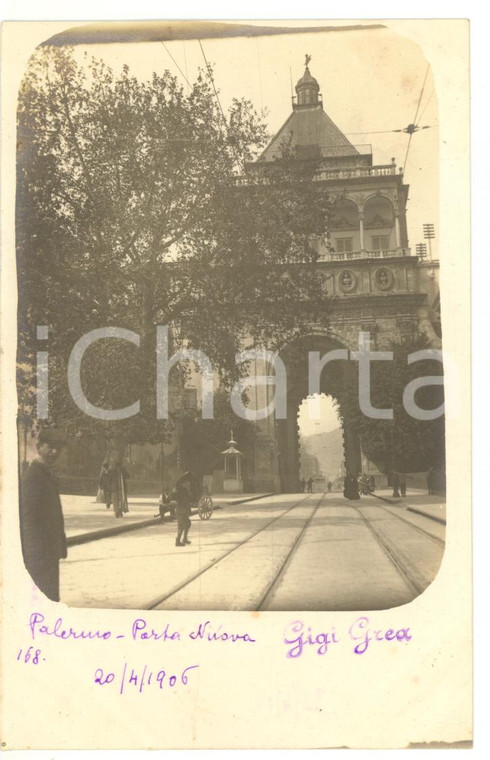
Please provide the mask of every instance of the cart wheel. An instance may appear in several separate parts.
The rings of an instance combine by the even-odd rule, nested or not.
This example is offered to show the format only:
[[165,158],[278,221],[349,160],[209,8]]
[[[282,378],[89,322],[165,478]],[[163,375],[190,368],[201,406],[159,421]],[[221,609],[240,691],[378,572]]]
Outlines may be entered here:
[[200,518],[204,520],[210,519],[214,509],[212,499],[209,495],[204,495],[199,499],[198,506],[198,513]]

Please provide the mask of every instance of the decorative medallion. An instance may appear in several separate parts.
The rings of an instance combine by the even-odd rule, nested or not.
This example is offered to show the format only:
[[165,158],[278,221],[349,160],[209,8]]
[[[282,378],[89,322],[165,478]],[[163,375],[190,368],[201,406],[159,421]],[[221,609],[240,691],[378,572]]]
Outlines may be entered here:
[[398,327],[400,331],[405,332],[411,332],[415,329],[416,323],[413,318],[408,318],[402,317],[397,320]]
[[386,291],[392,289],[394,285],[394,276],[392,271],[386,267],[378,268],[375,274],[375,279],[376,287],[380,290]]
[[346,293],[351,292],[355,290],[357,286],[357,278],[355,274],[350,270],[343,270],[338,277],[338,282],[341,290]]
[[363,332],[368,332],[371,334],[375,334],[378,330],[378,326],[376,320],[366,320],[361,322],[360,327]]

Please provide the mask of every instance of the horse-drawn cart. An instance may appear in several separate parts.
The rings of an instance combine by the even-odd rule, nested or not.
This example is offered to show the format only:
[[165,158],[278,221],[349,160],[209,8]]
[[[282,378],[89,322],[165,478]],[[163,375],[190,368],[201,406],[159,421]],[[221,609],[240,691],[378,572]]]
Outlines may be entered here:
[[[196,511],[200,519],[205,520],[209,520],[213,514],[214,506],[211,495],[205,490],[191,505],[191,513]],[[177,505],[175,489],[169,494],[164,493],[160,496],[159,505],[159,514],[162,521],[168,512],[171,520],[175,519]]]

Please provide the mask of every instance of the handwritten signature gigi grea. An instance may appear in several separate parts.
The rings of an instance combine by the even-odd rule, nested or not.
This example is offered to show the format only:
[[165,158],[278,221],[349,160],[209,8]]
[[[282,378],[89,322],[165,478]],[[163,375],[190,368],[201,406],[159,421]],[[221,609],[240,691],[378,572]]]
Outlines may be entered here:
[[[305,650],[310,648],[318,655],[325,655],[343,639],[333,626],[329,631],[315,632],[301,620],[294,620],[286,629],[283,640],[287,647],[287,658],[300,658]],[[352,650],[357,656],[365,653],[372,642],[409,642],[412,638],[409,628],[371,628],[369,618],[365,616],[360,616],[350,625],[347,631],[348,639],[352,642],[356,642]]]

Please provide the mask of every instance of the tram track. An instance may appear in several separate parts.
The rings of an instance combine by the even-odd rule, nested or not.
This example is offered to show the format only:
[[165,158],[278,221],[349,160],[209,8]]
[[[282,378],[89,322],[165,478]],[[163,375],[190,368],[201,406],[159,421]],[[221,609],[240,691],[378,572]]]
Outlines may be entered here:
[[[390,561],[402,579],[417,597],[425,590],[426,586],[420,583],[409,564],[386,538],[374,527],[373,523],[362,511],[358,506],[350,505],[359,515],[369,531]],[[414,526],[410,521],[406,520],[384,508],[376,505],[377,509],[382,509],[400,520],[416,530],[418,530],[418,526]],[[437,538],[420,528],[419,532],[435,540]],[[437,539],[438,543],[445,543]]]
[[305,523],[301,531],[292,543],[291,548],[273,580],[269,583],[264,595],[255,609],[256,611],[260,611],[264,606],[283,576],[288,566],[293,555],[300,543],[307,529],[311,523],[317,511],[322,504],[327,494],[323,493],[314,510]]
[[[197,572],[192,575],[166,593],[155,598],[147,604],[142,606],[142,609],[150,610],[155,609],[185,588],[239,549],[243,547],[261,533],[269,529],[271,525],[282,519],[293,510],[307,502],[310,497],[309,493],[308,495],[297,501],[283,512],[272,519],[238,543],[225,552],[219,557],[208,563]],[[324,493],[319,503],[315,507],[315,512],[324,496]]]
[[[374,505],[379,509],[381,509],[392,516],[395,517],[408,525],[418,532],[428,537],[438,544],[444,546],[446,545],[444,540],[421,527],[422,526],[417,525],[410,520],[400,515],[396,512],[391,510],[390,508],[379,505]],[[429,515],[425,518],[428,520],[433,520]]]
[[[444,547],[444,533],[421,518],[413,519],[388,505],[379,505],[368,500],[355,504],[325,493],[291,495],[284,501],[279,497],[267,501],[258,510],[244,511],[237,527],[226,519],[209,529],[209,522],[202,526],[198,542],[187,552],[167,550],[158,575],[159,581],[117,586],[116,592],[128,607],[148,610],[207,609],[211,610],[360,609],[381,609],[406,603],[424,591],[437,573]],[[108,551],[107,568],[103,557],[96,556],[104,572],[99,587],[92,594],[90,603],[107,601],[107,579],[122,561],[139,562],[139,557],[160,556],[159,532],[148,531],[146,536],[140,533],[136,552],[132,544],[115,542]],[[82,554],[65,569],[73,585],[78,572],[78,564],[95,559]]]
[[[218,557],[211,561],[173,588],[155,598],[142,608],[150,610],[157,608],[188,587],[211,570],[218,567],[227,557],[250,544],[255,538],[283,520],[294,510],[301,506],[310,506],[308,502],[311,496],[307,495],[270,520]],[[412,568],[409,561],[397,550],[392,541],[376,529],[372,519],[365,515],[361,507],[351,504],[351,508],[356,512],[367,529],[415,598],[425,590],[427,584],[422,582],[416,568]],[[311,525],[320,507],[324,505],[327,494],[323,493],[313,506],[312,512],[308,515],[274,575],[269,581],[259,597],[259,601],[252,606],[255,611],[266,610],[268,603],[284,577],[308,529]],[[441,546],[445,545],[443,540],[386,507],[377,505],[371,505],[412,528],[415,532]]]

